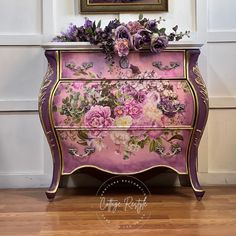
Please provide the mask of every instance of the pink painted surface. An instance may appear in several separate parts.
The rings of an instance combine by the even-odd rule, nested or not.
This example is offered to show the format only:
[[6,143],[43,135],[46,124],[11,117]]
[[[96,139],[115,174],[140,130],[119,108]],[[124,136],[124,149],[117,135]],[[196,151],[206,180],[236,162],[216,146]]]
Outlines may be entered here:
[[[151,52],[132,53],[128,56],[130,65],[133,65],[127,69],[121,69],[119,65],[119,59],[117,56],[111,73],[109,70],[109,68],[104,58],[104,54],[100,52],[64,52],[61,54],[62,68],[62,78],[79,79],[105,79],[124,78],[128,79],[133,76],[133,72],[131,67],[137,67],[141,73],[148,71],[155,71],[155,78],[184,78],[184,52],[178,51],[167,51],[160,54],[149,53]],[[170,62],[176,62],[180,65],[178,67],[170,70],[166,70],[162,71],[152,65],[154,62],[158,62],[159,60],[162,64],[162,66],[170,66]],[[84,63],[88,64],[89,63],[91,67],[85,70],[84,69]],[[93,78],[90,78],[92,74]],[[78,69],[75,71],[74,69]]]
[[[175,135],[173,139],[173,131],[165,133],[162,131],[154,131],[159,133],[156,140],[162,140],[162,146],[165,150],[162,152],[166,155],[160,155],[160,153],[154,151],[150,152],[150,143],[145,144],[143,148],[135,148],[128,156],[124,158],[129,141],[118,144],[114,143],[114,136],[116,136],[116,132],[119,132],[119,135],[125,135],[123,136],[131,135],[126,131],[105,131],[101,134],[102,140],[98,143],[90,143],[94,140],[87,140],[86,142],[96,148],[95,152],[87,157],[83,158],[78,158],[71,154],[69,150],[72,149],[77,150],[77,154],[84,154],[86,145],[78,144],[77,131],[58,131],[58,135],[61,140],[62,146],[62,151],[64,162],[64,166],[63,173],[70,173],[80,167],[87,166],[94,166],[113,173],[136,173],[155,166],[168,166],[182,173],[186,173],[186,154],[189,140],[190,140],[191,130],[175,131],[178,133],[178,137]],[[173,155],[173,146],[177,144],[180,148],[179,152]],[[139,137],[141,131],[133,131],[132,135]],[[169,140],[172,136],[173,140]],[[153,137],[153,133],[152,135],[149,137]],[[177,139],[181,137],[181,139]]]
[[[192,126],[194,115],[194,102],[188,81],[182,80],[181,81],[175,80],[166,81],[158,80],[134,81],[126,81],[109,81],[105,84],[101,81],[95,81],[89,82],[81,81],[60,83],[53,99],[53,116],[56,127],[100,128],[101,129],[107,128],[112,129],[120,128],[159,127],[181,126],[185,125]],[[94,117],[97,118],[96,122],[90,122]],[[104,116],[104,110],[106,113]]]

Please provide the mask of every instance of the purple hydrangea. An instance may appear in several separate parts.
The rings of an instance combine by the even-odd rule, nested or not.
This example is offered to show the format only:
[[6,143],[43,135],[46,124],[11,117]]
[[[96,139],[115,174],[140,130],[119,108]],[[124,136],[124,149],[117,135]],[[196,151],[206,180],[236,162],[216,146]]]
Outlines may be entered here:
[[85,18],[84,28],[87,29],[87,28],[91,28],[93,26],[93,22],[87,18]]

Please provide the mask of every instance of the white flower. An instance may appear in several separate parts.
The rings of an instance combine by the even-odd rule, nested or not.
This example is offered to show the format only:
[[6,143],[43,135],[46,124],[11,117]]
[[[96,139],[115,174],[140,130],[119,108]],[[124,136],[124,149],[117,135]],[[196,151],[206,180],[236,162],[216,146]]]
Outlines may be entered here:
[[102,149],[106,148],[106,146],[103,141],[103,138],[95,138],[97,139],[93,139],[89,141],[87,141],[87,143],[88,145],[94,147],[96,151],[100,151],[98,152],[102,151]]
[[140,146],[136,144],[130,144],[126,147],[126,151],[129,152],[133,153],[134,152],[138,152],[136,151],[140,150]]
[[127,132],[121,131],[112,131],[110,135],[111,138],[113,142],[117,145],[121,145],[121,144],[125,145],[129,142],[130,138],[130,136]]
[[158,121],[160,122],[162,116],[162,112],[157,108],[156,102],[150,100],[144,105],[143,110],[143,114],[152,121]]
[[124,116],[122,117],[116,118],[115,120],[115,124],[117,127],[128,128],[132,125],[132,117],[130,116]]

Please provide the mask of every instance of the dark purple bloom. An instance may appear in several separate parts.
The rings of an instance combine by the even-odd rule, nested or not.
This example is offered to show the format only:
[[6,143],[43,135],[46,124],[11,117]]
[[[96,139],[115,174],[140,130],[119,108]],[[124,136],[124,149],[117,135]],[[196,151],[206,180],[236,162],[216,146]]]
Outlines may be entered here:
[[64,36],[68,41],[77,41],[77,38],[78,30],[77,26],[71,23],[70,24],[66,32],[65,33],[63,32],[61,33],[63,37]]
[[135,35],[134,33],[133,40],[133,46],[135,50],[138,50],[142,48],[144,43],[143,41],[143,37],[138,33],[136,33]]
[[146,97],[146,93],[145,92],[140,90],[140,91],[137,92],[134,97],[136,101],[140,102],[138,103],[143,103],[145,101]]
[[113,29],[115,29],[119,26],[121,25],[119,21],[119,20],[116,19],[109,22],[109,23],[105,28],[104,32],[109,33],[111,33]]
[[154,30],[157,26],[157,24],[156,19],[154,20],[149,20],[146,25],[147,29],[152,30]]
[[135,50],[138,50],[142,48],[145,43],[149,43],[150,41],[150,31],[149,31],[145,29],[142,29],[137,32],[137,33],[133,35],[133,46]]
[[92,27],[93,26],[93,22],[87,18],[85,18],[84,28],[86,29]]
[[158,36],[153,36],[151,40],[151,48],[150,48],[152,52],[159,53],[168,46],[168,38],[166,36],[162,36],[156,35]]

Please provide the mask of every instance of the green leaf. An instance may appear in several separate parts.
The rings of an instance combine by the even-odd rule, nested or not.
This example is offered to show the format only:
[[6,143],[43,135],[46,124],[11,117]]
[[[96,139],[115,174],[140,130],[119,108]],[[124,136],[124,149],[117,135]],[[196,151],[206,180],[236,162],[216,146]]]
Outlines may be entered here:
[[139,20],[141,21],[143,18],[143,14],[141,12],[139,15]]
[[144,148],[145,144],[145,140],[141,140],[143,141],[139,141],[138,144],[141,148]]
[[155,140],[152,140],[149,145],[149,150],[150,152],[154,152],[156,149],[156,144]]
[[97,28],[100,28],[101,26],[101,21],[100,19],[97,25]]
[[165,34],[166,28],[161,28],[159,31],[160,34]]
[[178,135],[175,135],[168,140],[168,142],[169,142],[173,140],[182,140],[183,142],[184,139],[182,135],[176,134]]
[[94,20],[93,24],[93,28],[92,26],[94,32],[96,29],[96,22]]

